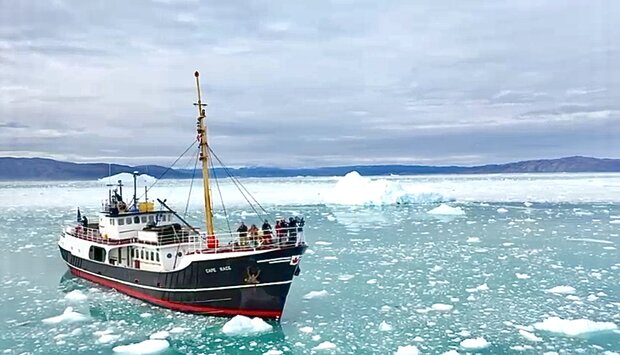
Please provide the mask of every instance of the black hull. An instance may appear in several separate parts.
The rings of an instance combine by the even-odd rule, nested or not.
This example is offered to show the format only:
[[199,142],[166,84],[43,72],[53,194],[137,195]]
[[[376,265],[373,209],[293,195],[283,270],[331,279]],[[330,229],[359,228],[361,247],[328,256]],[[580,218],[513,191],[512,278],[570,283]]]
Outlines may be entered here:
[[182,270],[170,272],[154,272],[111,265],[93,261],[74,256],[68,251],[60,248],[61,253],[72,274],[153,304],[179,311],[220,316],[246,315],[267,318],[280,318],[283,310],[293,277],[298,270],[299,257],[304,253],[306,246],[300,245],[237,257],[231,257],[214,260],[194,261]]

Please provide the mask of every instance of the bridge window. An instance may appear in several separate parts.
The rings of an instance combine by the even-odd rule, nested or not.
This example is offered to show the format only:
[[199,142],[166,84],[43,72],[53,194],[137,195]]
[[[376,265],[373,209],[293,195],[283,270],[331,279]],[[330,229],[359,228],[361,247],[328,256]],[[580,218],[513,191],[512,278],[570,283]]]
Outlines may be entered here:
[[140,222],[140,218],[139,216],[135,216],[133,221],[135,224],[139,224]]
[[153,261],[155,260],[154,253],[152,250],[150,253],[150,260]]
[[131,217],[127,217],[126,220],[126,224],[132,224],[132,219]]
[[143,223],[147,223],[147,218],[146,216],[142,216],[141,218],[141,222]]
[[124,218],[123,220],[122,218],[118,220],[118,225],[120,226],[125,224],[124,222]]
[[155,255],[156,257],[156,261],[159,262],[160,262],[160,256],[158,251]]
[[144,259],[144,250],[140,250],[140,258],[143,259]]
[[100,262],[104,262],[105,260],[105,256],[106,252],[104,248],[99,247],[95,246],[91,246],[89,250],[89,258],[96,261]]

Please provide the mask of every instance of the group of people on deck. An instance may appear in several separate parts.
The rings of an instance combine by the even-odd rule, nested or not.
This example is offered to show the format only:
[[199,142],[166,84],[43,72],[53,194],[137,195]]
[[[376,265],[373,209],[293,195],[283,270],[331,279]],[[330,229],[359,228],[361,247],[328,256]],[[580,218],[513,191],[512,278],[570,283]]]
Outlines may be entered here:
[[[254,223],[248,228],[242,220],[237,232],[241,244],[245,245],[251,242],[256,242],[262,239],[262,244],[273,244],[274,231],[268,220],[264,220],[260,230]],[[276,243],[291,242],[295,242],[298,233],[303,231],[303,227],[305,223],[304,219],[299,217],[290,217],[288,221],[284,218],[276,220],[275,229],[275,233]]]

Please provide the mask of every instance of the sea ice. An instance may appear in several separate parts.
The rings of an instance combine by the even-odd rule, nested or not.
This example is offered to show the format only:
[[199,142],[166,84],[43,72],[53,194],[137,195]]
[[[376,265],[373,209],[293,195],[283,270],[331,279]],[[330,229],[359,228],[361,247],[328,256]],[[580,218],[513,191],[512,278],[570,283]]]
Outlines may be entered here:
[[[107,182],[115,183],[120,180],[127,184],[133,181],[133,175],[130,173],[118,173],[120,174],[113,175],[109,177],[105,177],[98,179],[98,183],[99,182],[109,183]],[[150,184],[158,180],[154,177],[146,174],[141,174],[137,176],[136,181],[143,184]]]
[[306,333],[312,333],[313,331],[313,327],[305,326],[307,327],[303,327],[299,329],[301,332]]
[[456,216],[465,215],[465,211],[462,208],[458,207],[452,207],[446,204],[441,204],[441,205],[427,212],[428,214],[441,215],[445,215]]
[[260,318],[257,317],[253,318],[245,317],[247,316],[237,315],[224,324],[222,330],[225,334],[230,335],[247,335],[266,332],[271,331],[273,327]]
[[180,327],[175,327],[171,329],[170,328],[169,333],[173,334],[177,334],[182,333],[186,331],[186,328]]
[[519,334],[529,341],[536,342],[542,341],[542,338],[539,337],[532,333],[522,329],[520,329],[519,332]]
[[507,213],[508,211],[508,209],[501,207],[496,210],[499,213]]
[[73,311],[73,307],[67,307],[63,313],[63,314],[53,317],[47,318],[42,320],[43,323],[48,324],[71,323],[79,322],[84,321],[88,319],[88,317],[80,313]]
[[325,297],[329,295],[329,294],[326,290],[323,290],[319,291],[312,291],[303,296],[303,299],[312,299],[316,298]]
[[97,340],[98,343],[102,344],[106,344],[111,343],[117,341],[120,337],[120,335],[110,334],[102,334]]
[[488,291],[489,289],[488,285],[485,282],[484,284],[477,286],[474,288],[469,288],[465,290],[470,293],[481,291]]
[[396,352],[395,351],[395,355],[418,355],[419,353],[419,351],[417,347],[413,345],[408,345],[404,346],[399,346]]
[[443,304],[439,303],[437,304],[433,304],[431,307],[432,310],[437,311],[443,312],[452,310],[453,309],[453,305]]
[[382,321],[379,326],[379,330],[382,331],[392,331],[393,327],[389,324],[384,321]]
[[478,243],[480,242],[480,238],[478,237],[470,237],[465,241],[468,243]]
[[337,347],[334,343],[327,341],[321,343],[320,344],[313,348],[313,350],[332,350],[337,348]]
[[328,192],[322,195],[324,202],[328,204],[347,205],[384,205],[401,204],[420,203],[439,202],[448,200],[436,192],[422,191],[415,193],[410,193],[404,190],[401,185],[397,182],[384,179],[377,179],[373,180],[362,176],[356,171],[352,171],[341,177],[334,187]]
[[528,279],[531,277],[527,274],[517,273],[515,274],[518,279]]
[[151,334],[149,338],[152,339],[165,339],[169,337],[170,335],[171,334],[167,331],[158,331],[158,332]]
[[486,348],[490,345],[484,337],[480,337],[476,338],[472,338],[461,341],[460,346],[463,348],[467,350],[480,350]]
[[263,353],[263,355],[279,355],[283,354],[283,352],[279,350],[275,349],[271,349]]
[[570,337],[575,337],[597,332],[613,331],[619,328],[615,323],[609,322],[598,322],[585,319],[573,319],[575,320],[564,319],[557,317],[551,317],[533,325],[535,329],[563,335]]
[[65,295],[64,299],[70,302],[81,302],[87,300],[88,296],[79,290],[73,290]]
[[563,286],[557,286],[550,289],[546,290],[546,292],[558,294],[572,294],[576,292],[575,288],[571,286],[561,285]]
[[138,343],[134,343],[126,345],[117,346],[112,349],[115,353],[136,354],[152,354],[164,351],[166,349],[170,346],[169,342],[167,340],[157,339],[150,339]]

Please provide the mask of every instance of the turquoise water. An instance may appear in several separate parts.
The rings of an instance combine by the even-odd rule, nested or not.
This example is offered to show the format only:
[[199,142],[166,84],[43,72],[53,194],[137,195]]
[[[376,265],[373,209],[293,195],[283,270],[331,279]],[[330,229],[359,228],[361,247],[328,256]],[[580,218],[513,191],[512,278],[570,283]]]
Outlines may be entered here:
[[[436,217],[426,212],[436,205],[361,207],[311,205],[271,206],[266,208],[274,215],[303,214],[309,223],[305,233],[311,249],[301,262],[302,274],[294,281],[282,321],[271,332],[244,336],[227,336],[221,330],[227,319],[183,314],[152,306],[68,275],[55,245],[62,223],[73,221],[75,210],[66,206],[0,207],[0,352],[9,354],[112,353],[115,346],[141,342],[157,331],[174,329],[167,339],[169,346],[163,354],[200,353],[262,354],[266,352],[301,353],[394,354],[400,346],[415,345],[421,353],[467,352],[460,344],[464,339],[482,337],[490,344],[481,353],[602,353],[620,350],[620,332],[611,330],[570,336],[531,328],[533,324],[553,316],[565,319],[583,319],[620,325],[620,223],[620,203],[559,204],[535,203],[528,207],[521,203],[455,203],[450,204],[464,209],[465,215]],[[62,313],[68,306],[89,317],[84,322],[45,324],[42,320]],[[252,222],[248,209],[231,208],[232,220],[246,218]],[[80,290],[88,299],[70,302],[64,298],[71,290]],[[575,291],[569,294],[558,294],[547,291],[557,286],[571,286]],[[189,211],[189,218],[198,223],[202,219],[198,204]],[[99,343],[101,330],[114,335],[109,343]],[[313,349],[325,341],[336,347],[330,350]],[[540,341],[528,340],[520,333],[520,329],[535,335]],[[318,291],[319,297],[304,299],[311,291]],[[86,212],[93,217],[97,202]]]

